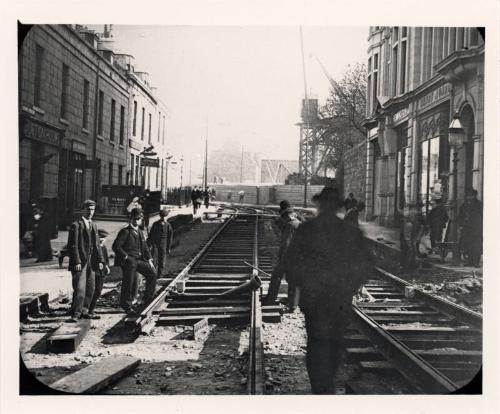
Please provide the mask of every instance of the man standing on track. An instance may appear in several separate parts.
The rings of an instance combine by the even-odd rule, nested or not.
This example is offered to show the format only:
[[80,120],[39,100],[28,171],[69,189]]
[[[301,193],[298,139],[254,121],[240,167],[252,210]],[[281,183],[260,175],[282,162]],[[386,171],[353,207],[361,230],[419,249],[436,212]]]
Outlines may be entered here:
[[133,302],[137,291],[138,282],[136,272],[141,273],[146,279],[146,287],[143,305],[145,307],[153,300],[156,286],[157,277],[151,254],[140,228],[141,223],[143,219],[142,210],[134,208],[131,212],[130,222],[128,226],[120,230],[113,244],[112,248],[116,255],[115,264],[122,267],[123,274],[120,304],[127,314],[131,315],[137,313],[137,309],[132,309]]
[[276,301],[283,276],[285,275],[288,285],[288,305],[290,310],[293,310],[294,306],[295,290],[295,285],[286,271],[286,263],[285,259],[288,248],[297,229],[301,223],[296,217],[292,206],[286,199],[280,202],[280,209],[279,211],[280,217],[277,222],[277,225],[281,231],[281,239],[278,257],[278,263],[272,273],[267,296],[266,295],[265,303],[269,305],[273,304]]
[[102,254],[98,238],[98,230],[96,225],[91,221],[95,210],[96,203],[91,200],[85,200],[82,206],[83,210],[83,216],[72,224],[68,235],[69,269],[72,275],[73,293],[70,322],[75,322],[81,318],[89,318],[89,307],[94,294],[95,284],[95,271],[102,271],[104,267]]
[[153,224],[148,238],[148,243],[152,248],[152,253],[157,266],[159,279],[166,270],[166,259],[170,252],[173,241],[173,230],[171,224],[166,220],[170,210],[165,209],[160,210],[160,219]]
[[337,217],[336,213],[343,205],[338,192],[331,188],[324,188],[318,197],[319,211],[318,216],[304,223],[298,228],[287,252],[287,268],[300,291],[300,307],[305,316],[307,339],[307,350],[306,363],[313,394],[331,394],[335,392],[334,377],[344,351],[343,334],[350,320],[352,299],[369,272],[368,252],[364,248],[362,234],[359,229]]

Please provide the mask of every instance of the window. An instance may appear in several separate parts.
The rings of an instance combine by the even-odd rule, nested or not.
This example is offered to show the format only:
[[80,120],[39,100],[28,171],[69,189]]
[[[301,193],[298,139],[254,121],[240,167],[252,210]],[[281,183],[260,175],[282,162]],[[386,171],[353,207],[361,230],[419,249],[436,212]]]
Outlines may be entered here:
[[145,114],[145,109],[143,106],[142,111],[142,117],[141,134],[141,140],[144,140],[144,130]]
[[83,113],[82,126],[84,129],[88,129],[89,114],[90,100],[90,86],[89,81],[88,81],[84,79],[83,90]]
[[152,123],[152,115],[153,114],[149,113],[149,120],[148,137],[148,143],[152,144],[151,143],[151,139]]
[[394,43],[398,42],[399,36],[399,29],[398,27],[394,27],[393,30],[393,43]]
[[125,107],[122,105],[121,104],[120,111],[120,121],[119,140],[119,144],[122,145],[124,144],[124,131]]
[[165,144],[165,115],[163,115],[163,124],[162,139],[162,143]]
[[41,97],[42,71],[44,56],[44,49],[36,44],[35,58],[36,62],[35,63],[35,67],[34,90],[34,106],[40,107]]
[[398,64],[398,47],[397,45],[393,47],[392,56],[392,85],[391,92],[392,96],[393,96],[397,95],[398,73],[397,74]]
[[378,54],[375,54],[373,64],[374,68],[373,75],[373,109],[375,110],[376,106],[377,106],[378,86]]
[[133,185],[134,183],[134,179],[135,175],[134,173],[135,169],[134,166],[135,162],[135,157],[132,153],[131,155],[131,161],[130,178],[129,185]]
[[67,102],[68,98],[69,80],[69,68],[67,65],[63,64],[62,69],[62,74],[61,97],[61,106],[60,117],[64,119],[67,119]]
[[135,138],[136,134],[137,112],[137,101],[134,101],[134,106],[133,123],[133,135]]
[[440,141],[440,137],[435,137],[421,143],[421,160],[420,164],[421,168],[420,179],[420,199],[424,206],[424,211],[427,212],[431,194],[435,185],[438,181],[440,172],[439,165]]
[[135,185],[138,185],[139,183],[139,156],[136,155],[135,172]]
[[108,177],[108,183],[110,186],[113,182],[113,171],[114,167],[113,162],[109,162]]
[[103,119],[104,99],[104,95],[103,91],[99,91],[98,110],[98,135],[102,136],[103,132]]
[[118,185],[122,185],[123,183],[123,165],[119,165],[118,168]]
[[[160,170],[158,167],[156,170],[156,188],[158,188],[159,182],[159,178]],[[158,160],[159,162],[159,157]]]
[[115,129],[115,117],[116,105],[116,101],[113,99],[112,98],[111,105],[111,112],[110,131],[110,141],[113,141],[114,143]]
[[402,38],[406,38],[407,36],[407,27],[402,27],[401,32],[401,36]]
[[401,54],[400,75],[400,94],[404,94],[406,87],[406,61],[407,45],[407,41],[402,39],[401,44]]
[[163,191],[164,185],[164,160],[162,157],[161,164],[161,170],[160,175],[161,173],[161,188]]
[[160,142],[160,135],[161,119],[161,113],[159,110],[158,115],[158,132],[157,141]]

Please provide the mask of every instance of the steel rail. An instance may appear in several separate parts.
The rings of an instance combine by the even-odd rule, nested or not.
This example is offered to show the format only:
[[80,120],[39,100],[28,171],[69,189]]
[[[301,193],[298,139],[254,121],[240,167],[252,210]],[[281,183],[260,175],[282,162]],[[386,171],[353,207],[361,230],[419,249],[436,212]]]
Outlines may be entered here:
[[140,315],[128,317],[125,320],[125,324],[133,326],[137,329],[142,327],[148,323],[154,312],[158,307],[162,305],[168,293],[175,287],[177,283],[185,278],[189,272],[205,253],[215,240],[234,218],[232,216],[223,223],[205,244],[196,255],[181,271],[169,284],[161,289],[158,294],[148,306],[142,311]]
[[384,356],[397,367],[399,372],[412,383],[416,385],[424,392],[435,394],[447,394],[456,390],[460,387],[442,374],[404,344],[388,332],[376,322],[368,316],[357,306],[352,305],[355,317],[353,321],[358,329],[369,338],[369,339]]
[[[252,291],[251,302],[251,309],[249,355],[249,364],[247,386],[247,392],[251,395],[262,395],[264,391],[263,347],[262,346],[263,341],[262,326],[262,311],[260,299],[260,294],[259,290]],[[255,221],[253,265],[252,275],[258,275],[257,269],[259,264],[258,257],[258,237],[259,217],[257,216]]]
[[469,309],[437,296],[424,291],[408,282],[390,273],[379,267],[375,267],[378,273],[386,279],[397,285],[404,290],[406,288],[412,288],[415,299],[421,299],[440,311],[461,321],[480,329],[482,328],[482,315]]

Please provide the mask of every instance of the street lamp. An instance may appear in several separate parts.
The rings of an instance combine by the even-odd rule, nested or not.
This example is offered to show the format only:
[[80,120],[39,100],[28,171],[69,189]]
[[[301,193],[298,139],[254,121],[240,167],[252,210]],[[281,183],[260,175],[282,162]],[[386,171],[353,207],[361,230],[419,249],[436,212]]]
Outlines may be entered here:
[[460,255],[458,241],[458,199],[457,195],[458,189],[458,150],[463,145],[465,137],[465,133],[462,125],[460,121],[460,117],[457,110],[449,127],[449,145],[453,147],[453,198],[454,200],[453,205],[454,215],[453,238],[454,239],[452,265],[456,266],[460,266]]

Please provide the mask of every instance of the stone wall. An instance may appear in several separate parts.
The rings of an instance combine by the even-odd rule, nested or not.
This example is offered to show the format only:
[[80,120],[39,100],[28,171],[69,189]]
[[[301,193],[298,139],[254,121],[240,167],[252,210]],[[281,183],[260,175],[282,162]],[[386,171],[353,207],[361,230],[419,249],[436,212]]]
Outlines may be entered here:
[[343,165],[344,163],[342,182],[343,180],[343,190],[345,196],[352,192],[357,199],[365,201],[366,175],[367,150],[365,140],[345,152],[343,159]]

